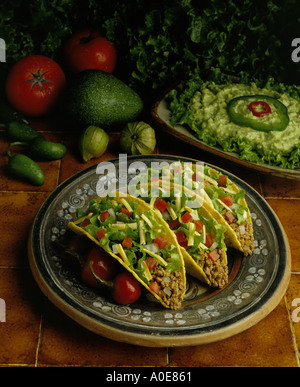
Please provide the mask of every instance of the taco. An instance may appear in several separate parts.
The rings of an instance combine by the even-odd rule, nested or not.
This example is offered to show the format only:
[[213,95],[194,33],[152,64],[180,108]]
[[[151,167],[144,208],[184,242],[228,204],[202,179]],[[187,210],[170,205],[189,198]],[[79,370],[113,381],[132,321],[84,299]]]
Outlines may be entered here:
[[147,196],[145,193],[146,187],[142,184],[143,193],[143,197],[149,204],[153,211],[158,212],[168,224],[170,228],[174,233],[181,248],[185,264],[186,272],[196,278],[210,286],[221,288],[225,286],[228,282],[227,249],[224,240],[224,235],[226,231],[226,227],[218,223],[202,205],[202,204],[192,192],[182,191],[178,185],[171,184],[165,188],[162,182],[157,181],[147,186]]
[[178,162],[173,164],[171,169],[167,167],[162,169],[162,173],[167,175],[174,182],[184,181],[189,183],[189,188],[197,195],[203,199],[203,206],[218,223],[222,224],[226,227],[225,240],[226,245],[242,251],[245,256],[252,254],[254,247],[254,240],[251,216],[248,206],[245,199],[245,191],[239,188],[224,174],[206,165],[200,167],[194,163],[186,163]]
[[88,214],[69,224],[69,228],[78,234],[86,236],[106,251],[126,269],[166,308],[175,309],[180,308],[186,289],[186,281],[184,261],[180,247],[175,236],[170,230],[166,222],[141,199],[115,192],[113,196],[108,196],[94,199],[89,203]]

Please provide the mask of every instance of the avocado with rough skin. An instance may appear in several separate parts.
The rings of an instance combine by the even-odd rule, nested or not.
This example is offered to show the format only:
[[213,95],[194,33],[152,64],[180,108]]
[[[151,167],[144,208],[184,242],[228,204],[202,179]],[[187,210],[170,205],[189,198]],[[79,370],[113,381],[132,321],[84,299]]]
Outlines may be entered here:
[[136,120],[140,115],[143,109],[143,102],[140,96],[126,84],[111,74],[100,70],[85,70],[75,75],[75,76],[66,88],[63,101],[63,109],[69,118],[81,127],[92,125],[98,126],[107,129],[126,122]]

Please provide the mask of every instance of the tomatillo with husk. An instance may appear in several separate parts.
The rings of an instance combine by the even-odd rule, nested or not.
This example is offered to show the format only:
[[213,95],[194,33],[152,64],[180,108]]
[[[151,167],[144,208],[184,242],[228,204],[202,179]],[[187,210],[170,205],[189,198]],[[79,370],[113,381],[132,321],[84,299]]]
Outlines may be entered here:
[[144,155],[151,154],[154,150],[156,145],[156,141],[155,130],[151,126],[146,123],[142,121],[136,122],[128,122],[121,132],[120,137],[120,146],[122,150],[128,154],[133,155]]
[[84,162],[87,162],[94,158],[100,157],[106,150],[109,142],[109,137],[107,133],[101,128],[94,126],[89,126],[81,135],[79,141],[79,149],[82,156]]

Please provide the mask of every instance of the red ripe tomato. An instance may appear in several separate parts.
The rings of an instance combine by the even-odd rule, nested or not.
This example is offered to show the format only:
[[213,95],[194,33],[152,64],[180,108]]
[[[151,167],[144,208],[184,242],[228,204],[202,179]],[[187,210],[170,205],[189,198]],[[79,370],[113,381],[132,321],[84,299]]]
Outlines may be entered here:
[[120,304],[125,305],[130,304],[138,300],[141,294],[141,286],[139,282],[128,272],[120,272],[116,277],[114,283],[114,290],[112,296],[115,301]]
[[90,261],[93,261],[92,268],[96,275],[102,279],[108,281],[112,279],[116,274],[118,270],[118,266],[116,261],[107,253],[103,249],[99,247],[95,247],[91,249],[91,250],[85,263],[82,268],[81,275],[82,280],[87,284],[93,287],[97,288],[101,286],[97,280],[93,276],[91,272],[89,267]]
[[26,116],[35,117],[44,115],[51,111],[57,102],[60,94],[66,83],[66,79],[63,71],[59,65],[54,61],[47,57],[39,55],[32,55],[19,60],[11,69],[6,80],[6,94],[9,102],[14,108]]
[[161,234],[160,234],[155,238],[154,243],[156,243],[157,244],[159,249],[163,249],[167,247],[169,243],[169,242],[168,238]]
[[69,38],[65,46],[64,53],[65,61],[73,74],[74,74],[87,69],[99,69],[111,73],[114,71],[117,59],[117,53],[115,47],[104,37],[102,37],[100,33],[91,29],[85,29],[80,31],[79,31]]

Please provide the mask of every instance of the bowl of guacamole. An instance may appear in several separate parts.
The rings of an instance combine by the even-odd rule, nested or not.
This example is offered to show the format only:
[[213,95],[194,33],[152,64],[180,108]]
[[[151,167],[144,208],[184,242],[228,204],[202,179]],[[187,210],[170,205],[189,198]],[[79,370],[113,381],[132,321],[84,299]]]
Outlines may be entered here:
[[156,107],[155,113],[157,118],[162,118],[165,123],[176,132],[178,138],[189,138],[194,145],[204,144],[204,149],[213,149],[220,155],[226,155],[245,164],[254,165],[262,171],[281,171],[286,170],[288,175],[300,177],[300,87],[269,84],[262,86],[252,82],[245,83],[228,81],[224,82],[206,81],[198,78],[192,82],[182,83],[179,87],[172,89]]

